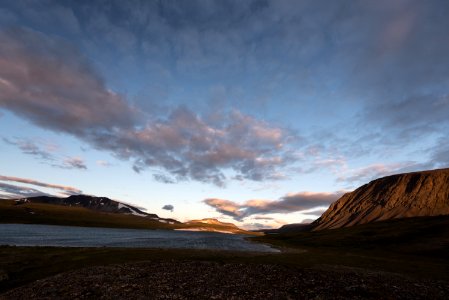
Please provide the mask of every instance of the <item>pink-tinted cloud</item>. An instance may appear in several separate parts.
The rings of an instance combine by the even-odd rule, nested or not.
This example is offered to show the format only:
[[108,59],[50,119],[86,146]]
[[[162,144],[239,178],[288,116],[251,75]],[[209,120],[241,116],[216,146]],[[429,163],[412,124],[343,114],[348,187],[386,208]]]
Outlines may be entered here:
[[244,217],[244,212],[241,210],[245,207],[244,206],[232,201],[223,199],[215,198],[209,198],[204,200],[204,203],[212,207],[222,214],[230,216],[236,219],[240,219]]
[[4,181],[17,182],[33,185],[48,188],[55,189],[61,191],[62,191],[67,194],[80,194],[83,192],[82,191],[76,188],[69,186],[67,186],[55,184],[46,183],[38,181],[32,179],[22,178],[10,176],[6,176],[0,175],[0,181]]
[[[184,179],[188,178],[200,181],[212,182],[218,185],[222,185],[226,179],[222,170],[226,169],[231,170],[245,179],[255,180],[274,179],[272,175],[277,175],[277,169],[291,162],[287,146],[283,145],[292,137],[289,132],[280,128],[274,127],[267,123],[245,115],[237,111],[225,114],[219,123],[209,124],[201,117],[186,108],[182,107],[175,110],[165,119],[156,120],[140,131],[129,132],[122,140],[122,144],[129,145],[130,149],[137,146],[140,150],[134,166],[137,172],[149,166],[158,166],[168,171],[176,179]],[[283,133],[278,135],[260,136],[263,130],[269,132],[273,130]],[[123,157],[132,157],[136,152],[122,153]]]
[[15,199],[25,197],[47,196],[51,196],[51,195],[43,192],[37,189],[36,189],[29,187],[13,185],[0,182],[0,198],[3,199]]
[[69,169],[82,169],[86,170],[87,168],[87,167],[83,159],[79,157],[69,157],[65,159],[64,159],[63,163],[58,167]]
[[20,29],[0,30],[0,106],[30,120],[39,125],[47,128],[60,130],[78,135],[89,134],[91,128],[106,130],[111,130],[116,126],[129,126],[133,124],[134,111],[121,96],[108,90],[97,74],[92,70],[87,59],[82,56],[76,49],[62,40],[51,38],[41,33]]
[[286,213],[309,210],[323,206],[328,206],[342,196],[344,192],[338,191],[340,192],[328,193],[324,193],[304,192],[288,194],[278,200],[269,200],[255,199],[249,200],[242,204],[237,203],[233,201],[222,199],[213,198],[205,199],[204,203],[214,208],[221,213],[232,217],[238,220],[240,220],[249,216],[259,214]]
[[[236,111],[224,111],[219,119],[210,118],[206,115],[200,115],[185,107],[174,107],[165,115],[152,115],[138,110],[131,105],[120,95],[106,88],[101,78],[90,65],[88,60],[67,42],[32,31],[20,29],[0,31],[0,106],[45,128],[74,135],[98,149],[109,151],[118,158],[132,161],[134,171],[139,172],[150,167],[163,174],[155,177],[168,183],[180,180],[192,180],[213,183],[222,187],[227,181],[226,171],[233,173],[232,178],[255,180],[272,180],[284,178],[281,169],[291,164],[293,159],[289,147],[295,135],[290,131]],[[82,161],[69,160],[66,165],[78,168],[86,168]]]
[[400,163],[382,164],[374,164],[364,167],[352,170],[347,170],[344,175],[338,177],[336,180],[350,183],[359,182],[365,182],[379,178],[385,176],[399,173],[407,171],[407,170],[419,167],[415,162],[398,162]]

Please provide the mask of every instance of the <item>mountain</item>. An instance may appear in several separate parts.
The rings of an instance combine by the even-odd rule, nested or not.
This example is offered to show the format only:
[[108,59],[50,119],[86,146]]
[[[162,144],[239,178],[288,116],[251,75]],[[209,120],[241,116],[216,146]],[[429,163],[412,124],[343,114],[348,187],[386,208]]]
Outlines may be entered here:
[[232,223],[221,222],[215,219],[208,218],[199,220],[193,220],[183,223],[173,219],[160,218],[157,214],[149,214],[134,206],[117,201],[104,197],[97,197],[86,195],[73,195],[66,198],[62,198],[49,196],[42,196],[0,201],[0,223],[21,223],[67,225],[102,227],[139,228],[156,229],[171,229],[195,231],[205,231],[238,234],[244,234],[259,235],[260,233],[249,232],[239,228]]
[[161,218],[155,214],[149,214],[134,206],[110,199],[106,197],[98,197],[86,195],[73,195],[66,198],[53,197],[49,196],[43,196],[24,198],[15,200],[15,205],[22,205],[28,203],[36,203],[54,205],[73,207],[82,207],[93,211],[105,213],[122,214],[132,215],[147,218],[161,223],[174,224],[180,223],[178,220]]
[[245,230],[241,229],[232,223],[222,222],[215,219],[210,218],[206,218],[199,220],[191,220],[181,225],[183,227],[177,230],[200,231],[218,232],[222,233],[243,234],[259,235],[259,233],[250,232]]
[[238,234],[259,235],[260,233],[249,232],[239,228],[235,224],[222,222],[215,219],[208,218],[199,220],[193,220],[183,223],[173,219],[160,218],[157,214],[149,214],[134,206],[117,201],[104,197],[97,197],[86,195],[73,195],[66,198],[62,198],[49,196],[42,196],[0,201],[0,223],[23,223],[101,227],[139,228],[154,229],[171,229],[195,231],[205,231]]
[[202,218],[204,219],[196,220],[191,220],[185,223],[188,224],[202,224],[215,225],[227,227],[238,228],[235,224],[231,223],[223,222],[216,220],[218,219],[208,218]]
[[347,193],[331,205],[327,211],[318,219],[311,224],[314,231],[316,230],[346,227],[378,221],[402,218],[425,216],[430,216],[449,215],[449,169],[440,169],[436,170],[408,173],[389,176],[374,180],[358,188],[354,192]]

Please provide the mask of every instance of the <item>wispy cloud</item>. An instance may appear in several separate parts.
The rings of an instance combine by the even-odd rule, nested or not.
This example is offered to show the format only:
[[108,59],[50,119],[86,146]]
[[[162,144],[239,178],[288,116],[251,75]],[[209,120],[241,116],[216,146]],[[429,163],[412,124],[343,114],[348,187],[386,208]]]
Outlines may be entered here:
[[87,167],[83,159],[79,157],[67,157],[67,158],[63,160],[62,164],[58,165],[55,165],[61,168],[68,169],[81,169],[86,170],[87,168]]
[[415,162],[411,161],[409,162],[404,162],[385,164],[374,164],[359,168],[353,170],[349,169],[344,172],[344,175],[340,175],[337,179],[339,181],[349,183],[365,183],[372,180],[382,177],[390,175],[409,171],[419,169],[420,165]]
[[0,197],[6,199],[12,199],[17,198],[26,197],[45,196],[43,195],[49,196],[50,194],[42,192],[40,190],[28,187],[22,186],[13,185],[0,182]]
[[446,134],[448,135],[442,137],[435,146],[434,146],[427,150],[430,154],[430,159],[428,164],[432,167],[435,168],[445,168],[449,167],[449,134]]
[[106,167],[110,167],[113,165],[110,162],[102,160],[97,160],[96,163],[99,166]]
[[19,139],[17,138],[13,139],[3,138],[3,141],[8,144],[16,146],[25,154],[31,155],[36,157],[41,160],[47,162],[55,160],[55,158],[52,152],[48,150],[44,149],[36,144],[34,141],[27,139]]
[[153,179],[159,182],[167,184],[173,184],[177,182],[172,178],[164,174],[153,174]]
[[257,199],[249,200],[242,204],[236,203],[236,202],[224,199],[212,198],[205,199],[203,202],[225,215],[230,216],[237,220],[241,220],[252,215],[280,213],[288,213],[311,210],[323,206],[328,206],[333,202],[343,195],[343,192],[325,193],[301,192],[297,193],[288,194],[278,200],[261,200]]
[[33,156],[42,163],[50,165],[54,167],[65,169],[88,169],[83,159],[79,157],[69,157],[61,158],[61,154],[56,152],[57,148],[55,145],[47,144],[41,142],[37,142],[31,139],[17,138],[12,139],[4,138],[3,137],[3,141],[8,144],[18,147],[22,152],[22,153]]
[[47,188],[55,189],[69,195],[72,194],[80,194],[83,192],[82,191],[76,188],[69,186],[67,186],[55,184],[46,183],[38,181],[32,179],[22,178],[17,177],[0,175],[0,181],[6,181],[23,183]]

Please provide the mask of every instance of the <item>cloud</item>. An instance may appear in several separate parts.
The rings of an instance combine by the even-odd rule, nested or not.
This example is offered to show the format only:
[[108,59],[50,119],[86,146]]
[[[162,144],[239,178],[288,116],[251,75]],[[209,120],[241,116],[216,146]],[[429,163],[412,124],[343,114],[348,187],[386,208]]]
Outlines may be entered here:
[[11,111],[45,128],[54,129],[81,136],[93,134],[91,128],[96,131],[100,130],[111,131],[116,126],[129,126],[133,124],[133,109],[126,103],[122,97],[108,90],[99,76],[92,70],[87,59],[68,43],[61,39],[51,38],[42,33],[16,28],[0,31],[0,79],[0,104],[3,108]]
[[38,181],[32,179],[22,178],[10,176],[6,176],[0,175],[0,181],[7,181],[18,182],[37,186],[54,189],[64,192],[65,194],[72,195],[80,194],[83,192],[82,191],[76,188],[70,186],[66,186],[54,184],[51,184]]
[[407,162],[403,162],[386,164],[374,164],[370,165],[360,168],[346,171],[345,175],[338,176],[337,181],[349,183],[365,183],[372,180],[382,177],[395,174],[406,172],[418,169],[423,167],[421,165],[412,161]]
[[389,143],[399,143],[404,144],[412,142],[418,139],[424,139],[432,134],[445,132],[449,127],[449,118],[446,117],[449,115],[449,94],[431,93],[433,94],[414,94],[404,98],[394,99],[387,102],[379,102],[368,106],[364,117],[368,120],[378,123],[385,129],[389,129],[389,135],[381,137],[380,142]]
[[171,212],[173,212],[174,208],[174,206],[172,205],[164,205],[162,208],[162,209],[167,210]]
[[47,196],[51,196],[52,195],[48,194],[36,189],[28,187],[12,185],[0,182],[0,197],[8,199],[11,199],[25,197]]
[[48,164],[54,167],[65,169],[88,169],[82,158],[78,157],[67,157],[61,160],[54,152],[57,148],[55,145],[48,144],[43,146],[41,144],[29,139],[21,139],[17,138],[13,139],[3,138],[3,141],[8,144],[16,146],[25,154],[30,155],[35,157],[43,163]]
[[97,160],[96,162],[98,166],[105,167],[109,167],[113,165],[110,162],[102,160]]
[[30,140],[22,139],[18,139],[10,140],[12,139],[3,138],[3,141],[8,144],[16,146],[25,154],[31,155],[36,157],[46,162],[52,161],[56,159],[55,158],[54,156],[50,151],[46,150],[45,150],[40,147],[34,142]]
[[343,195],[343,192],[325,193],[304,192],[288,194],[276,201],[270,200],[261,200],[257,199],[249,200],[242,204],[237,203],[229,200],[213,198],[206,199],[202,202],[212,207],[222,214],[230,216],[237,220],[241,220],[249,216],[260,214],[285,213],[289,213],[299,211],[305,211],[312,210],[321,206],[328,206],[333,202]]
[[167,176],[163,174],[153,174],[153,179],[159,182],[161,182],[167,184],[172,184],[176,183],[176,181],[168,176]]
[[245,217],[244,216],[244,212],[241,210],[244,209],[244,206],[232,201],[223,199],[213,198],[209,198],[202,201],[206,204],[212,207],[217,211],[225,215],[230,216],[236,219],[236,220],[240,220]]
[[274,223],[269,223],[271,224],[264,223],[260,223],[255,222],[251,223],[248,223],[241,227],[247,230],[252,230],[271,229],[275,229],[280,227],[281,225],[282,224]]
[[253,219],[256,220],[262,220],[266,221],[270,220],[270,221],[275,219],[273,217],[263,216],[253,216]]
[[429,147],[424,151],[429,157],[429,158],[426,162],[418,164],[416,169],[424,170],[433,169],[445,168],[449,168],[449,135],[440,137],[436,144]]
[[57,165],[58,167],[66,169],[82,169],[86,170],[87,168],[87,167],[83,159],[79,157],[69,157],[65,159],[64,160],[61,165]]
[[343,192],[329,193],[300,192],[301,193],[288,194],[277,201],[261,200],[250,200],[245,203],[247,214],[254,214],[259,213],[263,214],[272,213],[287,213],[291,212],[308,210],[320,206],[328,206],[337,199],[342,196]]
[[124,145],[129,145],[128,149],[138,148],[139,152],[123,153],[123,157],[131,157],[137,155],[134,165],[134,169],[139,172],[149,166],[158,167],[168,172],[178,180],[192,179],[197,181],[210,182],[220,186],[225,183],[226,177],[223,170],[233,171],[242,178],[258,181],[278,179],[278,169],[291,163],[291,159],[287,145],[294,135],[281,128],[272,126],[267,123],[235,111],[223,115],[220,120],[208,123],[206,119],[192,112],[183,106],[171,112],[167,119],[158,119],[139,131],[130,132],[120,142]]
[[[177,180],[193,180],[211,183],[221,186],[225,185],[227,178],[224,171],[231,171],[241,178],[257,181],[283,179],[278,170],[292,163],[289,146],[296,136],[293,132],[247,115],[235,110],[224,112],[221,117],[197,114],[183,106],[174,108],[165,116],[147,114],[130,105],[122,96],[107,89],[101,78],[91,67],[88,60],[67,42],[28,30],[16,29],[0,30],[0,106],[40,126],[59,132],[71,134],[87,142],[95,148],[112,152],[118,158],[133,161],[133,169],[138,173],[149,167],[159,169]],[[81,159],[71,158],[65,161],[63,165],[78,168],[86,168]]]
[[[24,19],[28,20],[28,24],[40,27],[49,30],[54,29],[63,30],[69,34],[75,34],[79,32],[80,28],[77,17],[75,15],[72,9],[66,5],[55,1],[49,0],[51,1],[29,1],[9,3],[2,5],[2,9],[0,9],[0,14],[2,17],[2,23],[11,25],[12,24],[17,24],[20,19]],[[3,19],[5,16],[1,14],[2,10],[8,13],[6,16],[9,19]],[[42,17],[46,14],[47,18]]]
[[440,139],[440,140],[435,147],[433,147],[429,150],[431,153],[430,163],[435,169],[435,167],[440,168],[449,167],[449,136]]
[[[312,131],[312,139],[325,145],[323,155],[310,164],[301,164],[300,174],[327,169],[343,169],[338,155],[346,155],[349,165],[352,158],[379,155],[388,147],[399,147],[403,153],[408,145],[419,147],[425,143],[420,139],[436,133],[442,135],[448,128],[447,85],[449,81],[449,41],[446,36],[449,20],[442,12],[448,9],[448,1],[398,1],[380,0],[375,2],[360,1],[351,3],[310,1],[220,1],[157,2],[108,1],[108,10],[102,9],[102,3],[81,4],[49,2],[9,2],[0,9],[0,24],[25,24],[52,35],[20,29],[5,31],[0,35],[0,106],[46,128],[75,135],[94,148],[107,151],[130,162],[137,173],[148,169],[155,172],[154,180],[170,183],[180,180],[194,180],[224,185],[229,178],[264,181],[285,178],[285,169],[293,160],[288,152],[288,131],[269,123],[265,127],[281,130],[281,148],[271,145],[272,153],[240,143],[238,136],[227,140],[208,131],[198,139],[208,140],[205,150],[194,148],[192,129],[177,127],[175,114],[179,108],[169,108],[161,114],[157,113],[164,100],[183,92],[182,81],[188,78],[189,90],[202,90],[192,82],[212,82],[219,86],[218,97],[244,111],[273,115],[287,122],[299,119],[308,125],[308,116],[317,116],[313,125],[325,127],[345,139],[320,140]],[[138,86],[142,76],[151,82],[151,88],[145,91],[152,98],[144,97],[135,103],[146,112],[134,108],[124,96],[110,90],[88,60],[69,44],[68,40],[78,43],[88,57],[95,57],[95,65],[108,77],[108,84],[128,90],[130,80]],[[193,105],[187,111],[210,129],[227,134],[227,124],[239,121],[224,111],[224,120],[215,124],[207,114],[200,114]],[[264,137],[253,132],[250,138],[256,140]],[[334,125],[337,117],[342,117],[344,121]],[[251,123],[262,121],[254,118]]]

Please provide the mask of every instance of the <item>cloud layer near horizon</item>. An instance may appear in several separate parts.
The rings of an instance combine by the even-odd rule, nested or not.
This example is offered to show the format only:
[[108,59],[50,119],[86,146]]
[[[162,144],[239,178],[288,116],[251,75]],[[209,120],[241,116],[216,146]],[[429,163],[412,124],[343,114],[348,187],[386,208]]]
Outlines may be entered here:
[[[138,172],[150,167],[166,173],[155,177],[166,181],[185,180],[195,180],[223,186],[228,178],[224,171],[232,171],[232,178],[256,180],[278,179],[284,176],[277,170],[292,161],[288,145],[296,136],[286,129],[272,125],[234,110],[218,115],[213,114],[199,115],[182,106],[172,108],[164,115],[154,115],[140,111],[127,102],[125,98],[107,89],[101,78],[93,69],[86,58],[77,51],[74,47],[63,40],[50,37],[34,31],[17,28],[0,31],[0,106],[44,128],[73,135],[88,143],[98,149],[110,151],[118,158],[132,161],[134,170]],[[78,160],[67,161],[67,167],[86,168]]]
[[257,199],[249,200],[242,204],[237,203],[229,200],[214,198],[205,199],[203,202],[212,207],[218,212],[228,216],[230,216],[239,221],[250,216],[260,214],[289,213],[308,210],[320,207],[324,207],[328,206],[342,196],[344,192],[326,193],[301,192],[289,194],[275,201],[271,200],[261,200]]
[[[74,187],[55,184],[46,183],[38,181],[31,179],[0,175],[0,181],[17,182],[37,186],[51,189],[55,190],[59,193],[65,195],[74,195],[82,193],[82,191]],[[29,197],[40,196],[44,195],[51,196],[51,194],[44,192],[34,188],[9,184],[4,183],[0,182],[0,197],[12,198],[23,197]]]
[[15,185],[3,183],[4,182],[0,182],[0,198],[3,199],[14,199],[27,197],[46,196],[53,196],[51,195],[43,192],[37,189],[36,189],[29,187]]

